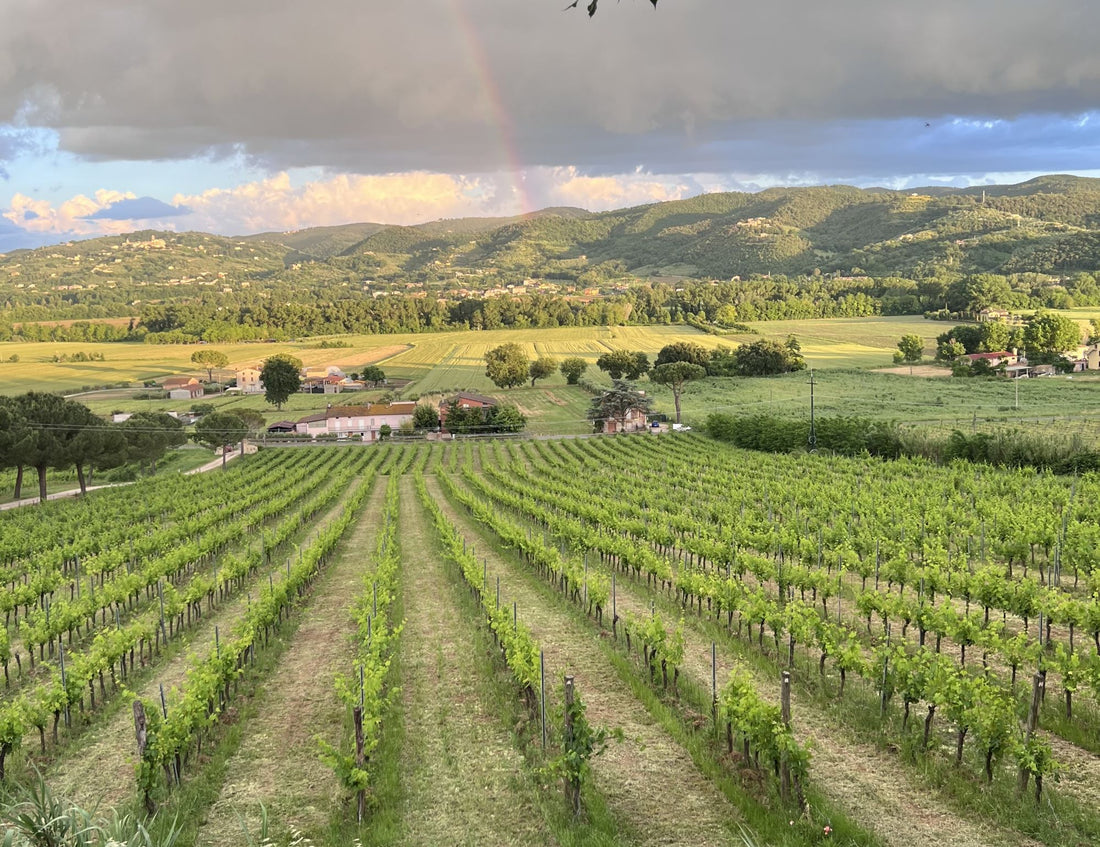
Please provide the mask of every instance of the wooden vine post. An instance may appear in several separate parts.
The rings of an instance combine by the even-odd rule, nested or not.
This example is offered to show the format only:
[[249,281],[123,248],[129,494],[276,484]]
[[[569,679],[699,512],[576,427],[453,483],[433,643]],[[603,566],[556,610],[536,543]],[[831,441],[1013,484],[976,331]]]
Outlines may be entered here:
[[[365,769],[364,737],[363,724],[363,706],[354,706],[353,712],[356,752],[356,768],[360,770]],[[365,816],[366,798],[365,788],[357,790],[357,821],[361,824]]]
[[139,757],[143,755],[145,751],[147,743],[147,721],[142,703],[139,699],[135,699],[133,703],[133,708],[135,728],[135,732]]
[[[784,727],[789,728],[791,707],[790,702],[791,681],[789,671],[783,670],[781,681],[781,719]],[[782,799],[786,800],[790,798],[791,784],[790,768],[787,753],[785,752],[781,756],[780,769],[780,787]]]
[[[1039,723],[1039,711],[1045,687],[1045,671],[1041,670],[1036,672],[1033,678],[1033,687],[1027,722],[1025,745],[1030,743]],[[1026,767],[1019,767],[1017,792],[1022,794],[1026,791],[1030,775]],[[1041,780],[1041,776],[1037,776],[1037,780]]]
[[[574,676],[566,675],[564,679],[564,699],[565,703],[564,716],[564,726],[563,730],[566,750],[571,749],[574,735],[572,707],[574,703]],[[579,777],[574,776],[566,780],[566,794],[574,817],[579,816],[581,811],[581,787]]]
[[[144,768],[144,758],[148,740],[147,731],[147,719],[141,699],[134,699],[133,708],[135,731],[138,753],[138,758]],[[150,814],[155,813],[156,807],[148,786],[143,780],[142,788],[143,800],[146,810]]]
[[544,651],[540,650],[539,662],[540,664],[540,717],[541,723],[542,745],[544,752],[547,746],[547,728],[546,711],[545,688],[545,660]]

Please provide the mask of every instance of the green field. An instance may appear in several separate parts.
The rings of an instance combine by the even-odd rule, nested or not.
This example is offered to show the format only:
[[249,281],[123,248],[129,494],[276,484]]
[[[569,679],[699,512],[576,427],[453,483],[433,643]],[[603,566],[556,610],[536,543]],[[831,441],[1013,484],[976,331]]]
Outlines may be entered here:
[[[977,380],[927,377],[875,371],[891,367],[895,341],[906,333],[921,334],[930,356],[937,336],[951,325],[912,317],[763,322],[752,327],[761,335],[712,336],[688,327],[599,327],[346,337],[349,348],[322,349],[316,339],[290,344],[250,344],[221,346],[235,366],[253,365],[274,352],[290,351],[309,365],[338,365],[349,371],[377,361],[391,378],[412,381],[397,393],[403,400],[426,396],[435,399],[461,389],[512,399],[527,413],[533,432],[586,432],[587,395],[557,374],[530,387],[501,392],[484,376],[484,352],[504,342],[519,342],[531,358],[580,356],[591,364],[585,378],[598,385],[611,381],[593,365],[601,353],[616,349],[641,350],[653,357],[664,345],[686,339],[710,348],[766,337],[782,340],[792,334],[798,338],[808,365],[816,370],[816,411],[820,414],[860,415],[947,427],[1014,419],[1034,425],[1035,419],[1090,418],[1100,411],[1100,385],[1093,375],[1028,380],[1017,385],[1002,379]],[[0,391],[73,390],[85,385],[147,380],[182,373],[205,376],[188,361],[194,346],[112,345],[4,344],[0,359],[16,353],[21,361],[0,363]],[[808,373],[761,379],[707,379],[687,386],[683,400],[684,422],[698,425],[712,411],[735,412],[768,411],[798,415],[809,415]],[[281,413],[260,396],[210,396],[201,401],[222,408],[249,408],[263,412],[269,423],[284,418],[295,419],[333,403],[354,403],[381,398],[382,390],[356,394],[292,396]],[[191,401],[133,399],[133,391],[112,391],[80,395],[79,399],[99,414],[153,409],[183,411],[195,404]],[[106,362],[54,363],[55,353],[102,352]],[[665,388],[643,382],[661,412],[672,413],[672,396]],[[1096,311],[1076,310],[1073,317],[1083,320]]]
[[[1087,418],[1100,414],[1100,376],[1051,377],[1014,382],[1003,378],[978,379],[911,377],[900,374],[834,369],[826,369],[814,372],[814,406],[817,415],[856,415],[888,420],[958,425],[994,420],[1033,422],[1036,418]],[[742,414],[761,412],[809,417],[810,391],[808,371],[767,378],[743,379],[706,379],[686,385],[682,400],[685,423],[699,423],[711,412]],[[660,407],[672,406],[671,393],[659,385],[650,387]]]
[[[721,344],[734,345],[753,336],[714,337],[689,327],[658,326],[630,327],[594,327],[341,337],[347,348],[320,348],[318,339],[276,344],[209,345],[226,353],[232,367],[254,366],[275,352],[290,352],[309,366],[336,365],[350,371],[379,360],[390,376],[417,380],[417,393],[464,388],[475,390],[489,388],[481,358],[486,350],[506,342],[520,342],[532,355],[579,356],[593,362],[601,353],[620,348],[655,353],[668,343],[688,339],[710,348]],[[0,393],[15,393],[32,389],[73,393],[84,387],[142,382],[185,373],[205,378],[205,371],[189,361],[196,347],[188,345],[150,345],[135,343],[9,343],[0,344]],[[871,318],[760,323],[753,327],[761,336],[783,339],[793,333],[800,338],[807,361],[814,366],[876,367],[889,365],[891,352],[901,334],[918,332],[930,342],[949,326],[916,318]],[[105,362],[54,362],[55,356],[71,356],[78,352],[103,355]]]

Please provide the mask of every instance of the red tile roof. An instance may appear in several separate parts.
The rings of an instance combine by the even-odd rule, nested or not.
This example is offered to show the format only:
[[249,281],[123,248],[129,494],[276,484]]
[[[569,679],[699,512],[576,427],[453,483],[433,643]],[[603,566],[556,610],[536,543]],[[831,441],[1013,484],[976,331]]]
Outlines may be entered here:
[[372,404],[361,406],[332,406],[327,411],[325,417],[329,418],[346,417],[358,417],[392,415],[412,415],[416,405],[412,400],[388,404]]
[[1007,351],[1000,351],[998,352],[991,352],[968,354],[966,358],[970,359],[972,361],[978,359],[1008,358],[1013,356],[1013,354]]

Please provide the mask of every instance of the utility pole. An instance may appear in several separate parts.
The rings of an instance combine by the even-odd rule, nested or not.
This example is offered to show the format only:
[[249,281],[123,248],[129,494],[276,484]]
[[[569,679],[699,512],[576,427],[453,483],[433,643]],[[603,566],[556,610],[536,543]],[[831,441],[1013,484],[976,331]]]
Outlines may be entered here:
[[810,453],[816,453],[816,446],[817,442],[815,424],[815,416],[814,393],[815,382],[812,367],[810,370],[810,427],[808,439],[808,447]]
[[1018,410],[1019,408],[1019,375],[1014,379],[1015,389],[1015,409]]

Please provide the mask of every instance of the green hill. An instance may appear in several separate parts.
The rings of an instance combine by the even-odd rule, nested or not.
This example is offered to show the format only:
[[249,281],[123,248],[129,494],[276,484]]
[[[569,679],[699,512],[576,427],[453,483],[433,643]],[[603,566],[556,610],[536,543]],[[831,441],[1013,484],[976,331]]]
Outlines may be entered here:
[[369,223],[356,223],[348,225],[316,227],[285,232],[266,232],[243,237],[243,240],[269,242],[290,248],[303,256],[322,259],[341,253],[350,246],[361,241],[376,232],[386,228],[385,224]]
[[440,268],[491,269],[543,276],[610,265],[630,273],[659,274],[662,268],[675,267],[693,276],[726,278],[761,273],[851,272],[855,267],[877,276],[918,275],[939,264],[964,273],[1065,272],[1100,269],[1100,256],[1088,234],[1100,230],[1100,180],[1051,175],[1014,186],[905,192],[844,186],[772,189],[753,194],[724,193],[595,214],[544,214],[510,221],[449,222],[449,226],[385,228],[344,251],[346,256],[367,252],[385,255],[398,266],[421,270],[428,262]]
[[725,279],[761,274],[825,274],[923,278],[938,272],[1069,275],[1100,270],[1100,180],[1052,174],[1015,185],[953,189],[938,187],[908,191],[831,186],[770,189],[756,193],[720,193],[599,213],[561,207],[519,217],[440,220],[409,227],[365,223],[229,238],[201,233],[138,232],[0,255],[0,309],[27,319],[61,316],[74,318],[138,313],[147,304],[246,291],[282,301],[343,299],[349,290],[371,295],[410,288],[489,290],[530,280],[557,281],[584,287],[629,284],[631,280],[676,278]]

